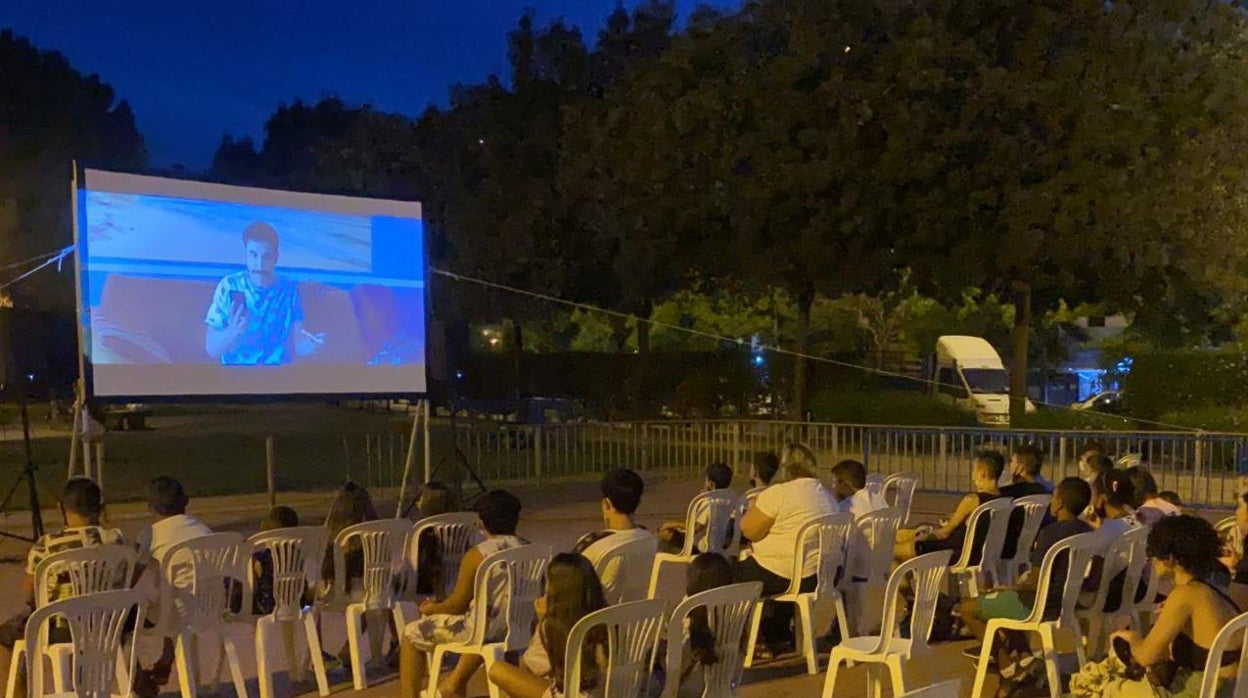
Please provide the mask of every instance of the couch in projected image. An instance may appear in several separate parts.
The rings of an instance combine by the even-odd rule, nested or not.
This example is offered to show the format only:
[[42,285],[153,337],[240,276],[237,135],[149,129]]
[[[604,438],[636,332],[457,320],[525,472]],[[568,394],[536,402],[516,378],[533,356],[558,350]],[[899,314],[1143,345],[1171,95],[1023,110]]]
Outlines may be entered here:
[[[110,274],[104,283],[99,304],[91,309],[93,363],[133,364],[216,363],[205,354],[205,317],[216,286],[216,280],[178,279],[158,279]],[[300,282],[300,294],[305,317],[304,326],[310,332],[327,334],[324,348],[315,355],[298,360],[302,363],[363,365],[379,353],[397,333],[420,334],[419,327],[405,327],[401,321],[403,303],[423,302],[418,289],[402,290],[404,297],[390,287],[362,284],[348,291],[316,282]]]

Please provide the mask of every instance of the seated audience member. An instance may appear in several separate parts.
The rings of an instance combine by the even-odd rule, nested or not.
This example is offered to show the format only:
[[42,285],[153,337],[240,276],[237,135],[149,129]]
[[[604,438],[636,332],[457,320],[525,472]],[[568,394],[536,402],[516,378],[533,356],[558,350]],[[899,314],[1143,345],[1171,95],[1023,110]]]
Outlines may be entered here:
[[[1129,509],[1129,505],[1134,499],[1134,487],[1127,471],[1115,469],[1103,474],[1098,484],[1092,507],[1094,514],[1086,519],[1096,532],[1097,538],[1096,548],[1101,552],[1094,558],[1092,568],[1084,585],[1084,606],[1089,605],[1099,589],[1105,554],[1113,543],[1125,533],[1138,525]],[[1122,588],[1125,583],[1126,573],[1124,569],[1109,580],[1104,612],[1118,611],[1122,602]],[[1146,584],[1141,584],[1136,593],[1136,602],[1141,601],[1147,592]],[[1146,566],[1144,572],[1145,580],[1150,571]]]
[[[1033,444],[1026,444],[1016,449],[1011,456],[1010,464],[1012,483],[1000,488],[1002,496],[1014,498],[1037,495],[1050,495],[1055,487],[1040,474],[1044,453],[1039,447]],[[1002,559],[1013,559],[1017,552],[1018,539],[1026,522],[1025,511],[1018,507],[1012,511],[1002,551]],[[1050,522],[1050,516],[1046,513],[1042,526]]]
[[[553,557],[548,567],[545,594],[535,602],[537,626],[518,666],[503,662],[495,663],[489,671],[489,680],[511,698],[556,698],[569,694],[563,685],[567,642],[571,630],[582,617],[607,606],[602,587],[591,563],[584,557],[575,553],[560,553]],[[597,686],[597,651],[607,638],[591,633],[592,643],[587,642],[582,662],[582,686],[570,695],[583,695]]]
[[780,467],[779,457],[774,452],[756,452],[751,467],[749,484],[752,489],[770,486]]
[[[103,510],[102,494],[97,482],[85,477],[76,477],[68,480],[64,485],[59,505],[65,525],[59,532],[43,534],[33,545],[27,555],[25,573],[20,591],[24,606],[19,613],[0,624],[0,668],[7,673],[12,660],[12,652],[17,640],[23,640],[27,621],[36,606],[35,572],[39,564],[52,555],[72,550],[114,544],[124,544],[125,540],[119,530],[100,526],[100,517]],[[57,580],[49,595],[51,601],[67,598],[69,591],[67,580]],[[69,642],[68,627],[54,623],[51,631],[52,641]],[[25,695],[25,686],[18,686],[17,695]],[[119,580],[119,586],[126,586],[127,580]]]
[[[849,512],[857,519],[873,511],[887,508],[887,502],[881,497],[873,497],[866,485],[866,466],[855,460],[842,460],[832,467],[831,474],[833,485],[832,494],[838,501],[838,507],[841,512]],[[870,562],[870,543],[859,528],[854,527],[850,533],[846,571],[852,581],[866,581]],[[851,605],[861,605],[863,600],[854,598]]]
[[1012,483],[1000,488],[1001,495],[1014,498],[1033,495],[1050,494],[1054,491],[1054,484],[1042,476],[1040,471],[1044,458],[1044,452],[1037,446],[1033,444],[1026,444],[1014,450],[1011,456],[1010,465]]
[[[1102,456],[1099,464],[1094,471],[1094,475],[1092,479],[1089,483],[1092,488],[1093,498],[1094,504],[1101,492],[1100,487],[1103,485],[1108,474],[1116,470],[1113,459],[1107,456]],[[1088,510],[1084,512],[1083,518],[1091,523],[1095,526],[1093,521],[1095,514],[1090,505]]]
[[453,512],[452,494],[446,484],[441,481],[434,480],[425,483],[420,489],[416,503],[418,514],[418,520]]
[[[975,598],[965,599],[958,609],[964,623],[978,638],[984,638],[988,620],[999,618],[1021,620],[1027,618],[1036,603],[1044,603],[1044,619],[1055,620],[1061,609],[1068,562],[1068,557],[1057,558],[1052,569],[1051,583],[1045,599],[1037,599],[1038,573],[1045,556],[1060,541],[1093,530],[1087,523],[1079,519],[1079,515],[1088,505],[1091,498],[1091,488],[1080,478],[1070,477],[1062,480],[1053,494],[1050,506],[1053,521],[1039,530],[1030,555],[1032,572],[1012,588],[995,590]],[[1002,676],[1016,687],[1030,682],[1042,672],[1043,662],[1035,662],[1030,654],[1029,639],[1024,633],[1009,632],[1002,635],[996,646],[998,666],[1005,667]],[[979,653],[977,649],[968,651],[978,658]]]
[[[972,512],[979,506],[1002,496],[998,488],[998,482],[1004,470],[1004,457],[995,451],[980,451],[975,458],[972,470],[972,481],[976,492],[967,495],[961,500],[944,525],[927,535],[919,538],[916,529],[903,529],[898,531],[895,557],[901,562],[926,553],[941,550],[953,550],[955,561],[965,541],[967,522]],[[987,526],[981,526],[979,535],[986,536]]]
[[1158,495],[1159,498],[1172,505],[1177,509],[1179,513],[1182,513],[1183,504],[1181,499],[1177,492],[1168,490],[1166,491],[1161,491]]
[[831,473],[833,486],[832,494],[837,499],[839,511],[852,513],[856,518],[879,509],[887,508],[888,504],[881,496],[873,496],[866,486],[867,472],[865,465],[856,460],[846,459],[833,466]]
[[[1146,669],[1158,669],[1149,676],[1128,675],[1122,663],[1115,658],[1083,666],[1071,679],[1070,690],[1074,696],[1103,696],[1107,698],[1125,698],[1129,696],[1196,696],[1200,694],[1209,650],[1221,628],[1242,610],[1221,588],[1206,581],[1221,567],[1218,560],[1221,543],[1211,524],[1202,518],[1188,515],[1162,517],[1153,525],[1148,535],[1147,552],[1152,561],[1154,573],[1173,583],[1173,589],[1147,633],[1143,636],[1132,630],[1117,631],[1110,636],[1112,641],[1125,641],[1133,662]],[[1204,698],[1220,698],[1231,695],[1240,657],[1237,650],[1225,653],[1214,693]],[[1154,677],[1163,685],[1152,685]]]
[[1127,469],[1135,490],[1135,519],[1141,524],[1151,526],[1164,517],[1176,516],[1181,513],[1179,508],[1159,496],[1157,483],[1149,471],[1144,466],[1135,466]]
[[[473,634],[474,604],[487,602],[475,598],[477,570],[485,559],[495,553],[526,544],[516,534],[521,508],[520,500],[515,495],[502,490],[493,490],[476,499],[474,507],[487,538],[466,552],[461,560],[456,585],[452,595],[443,601],[425,600],[419,607],[421,617],[404,627],[400,653],[400,692],[406,698],[415,698],[424,690],[428,655],[436,644],[466,641]],[[460,657],[453,671],[438,687],[439,695],[445,698],[464,697],[468,681],[483,662],[478,656],[465,655]],[[486,638],[488,643],[501,641],[506,633],[501,599],[491,599]],[[496,587],[500,593],[505,589],[500,582]]]
[[[139,586],[144,589],[149,601],[147,617],[153,625],[162,618],[162,610],[159,606],[159,578],[163,566],[174,566],[173,583],[179,588],[193,584],[192,571],[182,560],[166,558],[166,553],[172,546],[198,537],[213,534],[212,529],[193,516],[186,513],[189,501],[181,483],[173,477],[159,476],[149,483],[149,509],[160,518],[139,533],[137,540],[141,572]],[[162,654],[155,664],[136,678],[135,691],[141,696],[155,695],[159,687],[167,684],[175,658],[172,638],[165,638]]]
[[[805,446],[790,444],[782,454],[780,473],[784,482],[771,485],[761,493],[741,519],[742,534],[753,544],[753,555],[736,566],[736,582],[762,581],[764,595],[780,594],[789,588],[794,568],[794,552],[801,528],[812,519],[839,512],[836,501],[820,482],[813,454]],[[774,656],[784,651],[791,641],[793,605],[768,603],[764,609],[760,632],[767,654]],[[809,555],[802,573],[801,590],[813,590],[816,582],[816,555]]]
[[[713,463],[706,469],[706,478],[702,489],[703,493],[719,490],[727,490],[731,485],[733,473],[731,467],[724,463]],[[684,548],[686,534],[684,521],[663,523],[659,530],[658,537],[669,552],[677,552]],[[694,551],[707,549],[705,528],[708,523],[708,513],[704,511],[699,514],[696,524]]]
[[657,541],[649,531],[636,524],[633,517],[640,504],[644,489],[644,483],[638,474],[628,469],[617,469],[605,475],[601,482],[601,510],[606,529],[582,536],[572,550],[585,556],[597,571],[608,603],[619,603],[622,599],[639,600],[644,597],[651,573],[649,566],[644,569],[624,569],[616,558],[602,565],[605,554],[617,546],[637,539],[648,539]]
[[[259,616],[266,615],[273,612],[275,606],[274,587],[274,571],[271,550],[265,549],[252,554],[253,600],[252,614]],[[260,531],[264,532],[300,526],[297,513],[289,506],[274,506],[260,525]]]
[[1231,574],[1229,590],[1238,605],[1242,608],[1248,608],[1248,558],[1242,553],[1248,540],[1243,531],[1248,531],[1248,493],[1242,493],[1236,499],[1237,507],[1234,513],[1236,524],[1227,535],[1239,538],[1238,548],[1226,538],[1222,539],[1223,547],[1221,560]]
[[[442,595],[444,574],[438,536],[431,529],[421,532],[419,544],[419,558],[417,565],[416,593],[420,595]],[[422,486],[417,498],[418,521],[428,518],[452,512],[452,495],[445,483],[438,481],[431,481]]]
[[[716,638],[710,625],[707,608],[695,608],[687,618],[682,640],[684,644],[677,696],[693,698],[704,694],[703,668],[717,664],[720,660],[716,652]],[[721,555],[710,553],[703,553],[694,558],[689,566],[686,590],[686,597],[730,585],[734,583],[733,563]],[[744,646],[746,639],[744,635],[741,640]],[[659,656],[666,656],[662,651]]]
[[1106,455],[1103,446],[1098,442],[1091,442],[1085,446],[1078,459],[1079,476],[1095,488],[1095,481],[1103,474],[1114,468],[1113,460]]
[[[364,487],[352,481],[346,481],[337,489],[324,523],[329,532],[329,541],[322,567],[320,594],[328,595],[335,580],[334,559],[335,538],[345,529],[356,524],[376,520],[378,516],[370,495]],[[355,582],[363,576],[364,558],[361,542],[353,538],[344,554],[348,592],[352,587],[359,586]]]

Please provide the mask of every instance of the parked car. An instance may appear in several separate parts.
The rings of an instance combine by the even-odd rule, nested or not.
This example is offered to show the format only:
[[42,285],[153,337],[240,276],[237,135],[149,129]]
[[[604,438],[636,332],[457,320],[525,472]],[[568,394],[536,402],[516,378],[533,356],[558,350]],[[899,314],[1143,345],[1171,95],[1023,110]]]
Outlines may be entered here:
[[1091,410],[1100,412],[1117,413],[1122,408],[1122,392],[1118,390],[1110,390],[1095,394],[1083,401],[1074,404],[1070,407],[1075,410]]

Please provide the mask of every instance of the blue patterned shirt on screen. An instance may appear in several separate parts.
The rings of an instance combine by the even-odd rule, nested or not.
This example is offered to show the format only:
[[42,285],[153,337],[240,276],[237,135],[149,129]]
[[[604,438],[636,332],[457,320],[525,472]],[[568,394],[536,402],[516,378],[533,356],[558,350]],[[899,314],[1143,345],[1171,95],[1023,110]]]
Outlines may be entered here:
[[211,329],[222,330],[228,326],[232,312],[231,292],[241,292],[245,300],[247,315],[247,328],[232,349],[221,353],[222,365],[275,365],[291,363],[294,354],[291,333],[294,325],[303,321],[304,317],[297,282],[278,276],[274,285],[262,288],[253,284],[247,271],[240,271],[224,277],[217,285],[205,322]]

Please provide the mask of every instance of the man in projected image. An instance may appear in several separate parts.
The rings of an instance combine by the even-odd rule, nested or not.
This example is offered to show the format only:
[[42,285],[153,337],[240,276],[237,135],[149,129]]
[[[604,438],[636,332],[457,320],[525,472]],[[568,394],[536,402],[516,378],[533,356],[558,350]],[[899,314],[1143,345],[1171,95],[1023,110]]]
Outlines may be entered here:
[[294,356],[308,356],[322,349],[325,339],[324,333],[311,334],[303,328],[304,317],[297,283],[275,272],[279,254],[279,237],[275,229],[267,223],[258,221],[247,226],[243,232],[243,238],[247,269],[224,277],[218,284],[205,320],[207,327],[205,350],[209,357],[220,360],[223,365],[275,365],[291,363]]

